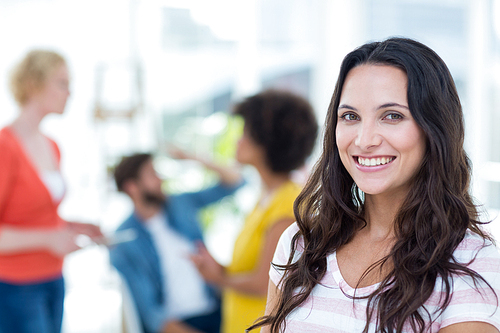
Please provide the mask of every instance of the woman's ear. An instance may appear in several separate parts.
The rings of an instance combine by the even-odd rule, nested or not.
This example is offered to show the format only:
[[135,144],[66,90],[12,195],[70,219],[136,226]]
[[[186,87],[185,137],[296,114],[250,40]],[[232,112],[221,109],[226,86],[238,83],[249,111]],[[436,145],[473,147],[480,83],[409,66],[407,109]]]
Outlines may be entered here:
[[44,84],[39,82],[36,82],[33,78],[29,79],[25,82],[25,88],[27,101],[28,101],[33,98],[42,91]]

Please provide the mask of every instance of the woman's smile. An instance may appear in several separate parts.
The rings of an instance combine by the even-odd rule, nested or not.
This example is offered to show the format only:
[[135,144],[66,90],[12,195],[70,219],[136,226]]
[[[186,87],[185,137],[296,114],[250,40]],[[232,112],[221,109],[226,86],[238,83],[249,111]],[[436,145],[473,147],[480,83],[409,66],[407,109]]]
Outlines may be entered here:
[[364,157],[358,156],[354,156],[355,162],[359,164],[360,166],[365,167],[374,167],[379,166],[386,165],[394,161],[395,157],[393,156]]

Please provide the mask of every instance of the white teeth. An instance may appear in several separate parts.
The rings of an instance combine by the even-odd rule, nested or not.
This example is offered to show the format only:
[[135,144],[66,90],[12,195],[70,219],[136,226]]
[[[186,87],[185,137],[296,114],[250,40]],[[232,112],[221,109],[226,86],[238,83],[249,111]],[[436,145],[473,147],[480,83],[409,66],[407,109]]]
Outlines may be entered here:
[[358,158],[358,163],[363,166],[377,166],[386,164],[390,162],[394,159],[394,157],[390,157],[386,158],[385,157],[379,158],[370,158],[372,159],[366,158],[367,159],[359,157]]

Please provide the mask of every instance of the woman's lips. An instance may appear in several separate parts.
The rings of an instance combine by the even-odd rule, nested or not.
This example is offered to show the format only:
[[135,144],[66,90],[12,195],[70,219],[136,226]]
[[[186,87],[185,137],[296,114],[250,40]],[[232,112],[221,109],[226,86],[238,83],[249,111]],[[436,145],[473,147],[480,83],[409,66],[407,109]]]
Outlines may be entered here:
[[386,165],[392,162],[397,157],[393,156],[389,156],[371,157],[366,157],[366,158],[359,156],[354,156],[354,159],[358,165],[365,167],[374,167],[379,166]]

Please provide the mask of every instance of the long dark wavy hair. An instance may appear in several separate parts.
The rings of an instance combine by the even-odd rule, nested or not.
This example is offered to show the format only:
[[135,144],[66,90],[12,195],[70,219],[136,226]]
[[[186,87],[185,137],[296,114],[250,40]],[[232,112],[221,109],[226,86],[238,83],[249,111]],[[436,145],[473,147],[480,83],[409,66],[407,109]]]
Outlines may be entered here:
[[[404,326],[409,325],[413,332],[423,332],[427,329],[431,315],[422,306],[431,295],[438,277],[442,277],[444,297],[440,301],[439,312],[443,311],[450,302],[452,286],[451,277],[456,274],[472,277],[475,282],[482,281],[490,286],[478,273],[455,261],[453,252],[469,230],[492,242],[492,238],[481,230],[477,210],[469,193],[471,166],[463,147],[464,139],[464,127],[462,109],[453,79],[443,60],[430,48],[414,40],[402,38],[391,38],[381,42],[372,42],[355,49],[344,58],[333,96],[327,114],[322,154],[308,182],[294,204],[295,215],[300,231],[292,238],[292,249],[287,265],[274,266],[284,271],[276,307],[249,329],[269,325],[272,333],[285,331],[285,318],[307,299],[315,286],[322,280],[327,268],[327,256],[351,241],[356,233],[367,224],[364,218],[364,203],[362,194],[341,162],[336,141],[337,110],[343,86],[349,71],[357,66],[365,64],[394,66],[407,74],[407,98],[411,114],[426,136],[426,150],[421,167],[417,172],[410,190],[395,218],[394,224],[396,240],[388,255],[374,264],[363,274],[360,281],[372,270],[390,262],[389,272],[374,292],[367,296],[367,321],[363,332],[367,332],[371,322],[376,322],[376,332],[402,332]],[[300,237],[304,243],[304,250],[297,262],[292,261]]]

